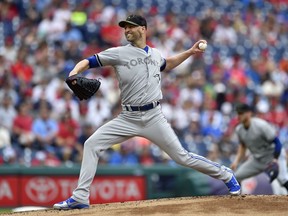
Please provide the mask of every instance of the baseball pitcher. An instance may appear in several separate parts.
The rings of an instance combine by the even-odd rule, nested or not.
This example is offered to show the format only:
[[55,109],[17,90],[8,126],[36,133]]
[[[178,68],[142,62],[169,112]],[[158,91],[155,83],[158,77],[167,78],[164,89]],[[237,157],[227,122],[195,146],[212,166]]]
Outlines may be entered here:
[[130,44],[105,50],[79,62],[70,73],[69,77],[74,77],[80,73],[90,68],[104,67],[109,65],[113,67],[117,76],[121,93],[122,112],[115,118],[98,129],[88,138],[84,144],[84,150],[79,179],[78,184],[71,197],[64,201],[54,205],[54,209],[80,209],[89,207],[89,189],[96,172],[99,153],[107,149],[116,143],[120,143],[134,136],[140,136],[148,139],[157,145],[179,164],[192,168],[224,182],[228,188],[230,194],[235,195],[240,194],[240,186],[235,178],[231,169],[209,160],[203,157],[187,151],[182,147],[177,136],[165,118],[161,110],[160,100],[162,99],[161,84],[161,72],[167,72],[176,67],[192,55],[205,52],[198,47],[199,42],[208,43],[204,40],[200,40],[194,44],[191,48],[177,55],[164,59],[158,50],[150,47],[146,45],[147,22],[143,17],[136,15],[129,15],[126,20],[120,22],[119,26],[123,28],[127,40]]

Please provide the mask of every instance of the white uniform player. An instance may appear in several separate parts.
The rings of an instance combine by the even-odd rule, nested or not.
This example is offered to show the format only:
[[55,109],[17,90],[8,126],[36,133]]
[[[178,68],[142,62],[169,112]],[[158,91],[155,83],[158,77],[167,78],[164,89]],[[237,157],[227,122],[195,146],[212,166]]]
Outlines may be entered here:
[[82,72],[92,67],[100,67],[109,65],[114,67],[118,79],[121,92],[122,112],[114,119],[100,127],[84,144],[84,151],[78,184],[71,197],[64,201],[54,205],[54,209],[64,209],[89,208],[89,189],[95,175],[100,152],[105,150],[117,143],[120,143],[132,137],[137,136],[145,137],[157,145],[164,151],[174,160],[181,165],[192,168],[210,176],[223,181],[227,186],[230,194],[235,195],[240,194],[240,186],[235,178],[231,169],[209,160],[203,157],[187,151],[183,148],[172,128],[165,118],[161,110],[160,101],[162,99],[161,84],[161,71],[169,71],[177,66],[193,54],[204,52],[197,47],[200,42],[207,42],[204,40],[199,40],[188,50],[175,56],[166,59],[162,58],[159,51],[146,45],[146,37],[147,25],[146,21],[143,17],[136,15],[130,15],[126,20],[119,23],[119,26],[124,28],[126,38],[130,43],[129,45],[112,48],[106,50],[79,62],[69,74],[71,76]]
[[[266,121],[262,119],[256,117],[252,117],[252,110],[250,106],[246,104],[239,104],[236,108],[238,115],[240,123],[236,128],[235,131],[239,138],[240,144],[236,157],[234,161],[231,165],[231,169],[235,170],[235,175],[238,181],[240,182],[245,179],[259,174],[264,171],[269,164],[274,161],[279,164],[279,173],[277,179],[281,185],[285,187],[288,191],[288,181],[287,166],[286,153],[280,141],[277,137],[276,130]],[[242,163],[237,170],[238,165],[244,157],[247,149],[249,149],[251,156],[243,163]]]

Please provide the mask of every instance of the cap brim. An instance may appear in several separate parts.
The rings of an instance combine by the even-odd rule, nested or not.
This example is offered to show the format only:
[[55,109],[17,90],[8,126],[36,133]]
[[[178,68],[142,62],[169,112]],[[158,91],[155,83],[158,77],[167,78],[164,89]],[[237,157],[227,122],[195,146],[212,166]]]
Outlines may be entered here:
[[124,28],[126,24],[132,24],[130,25],[140,26],[138,24],[131,21],[120,21],[119,24],[120,27]]

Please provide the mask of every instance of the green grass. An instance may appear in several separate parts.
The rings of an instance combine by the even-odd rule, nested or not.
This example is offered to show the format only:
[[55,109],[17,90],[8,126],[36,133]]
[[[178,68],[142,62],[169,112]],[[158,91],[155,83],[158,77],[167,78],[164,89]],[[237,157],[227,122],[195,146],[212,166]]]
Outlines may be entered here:
[[10,209],[0,208],[0,215],[6,213],[12,213],[12,210]]

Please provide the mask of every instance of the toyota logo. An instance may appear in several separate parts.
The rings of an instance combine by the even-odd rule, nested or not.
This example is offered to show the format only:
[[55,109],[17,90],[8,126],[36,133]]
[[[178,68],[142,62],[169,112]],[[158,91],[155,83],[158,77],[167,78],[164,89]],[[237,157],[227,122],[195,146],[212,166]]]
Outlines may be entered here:
[[37,177],[30,179],[25,188],[26,193],[31,200],[38,203],[46,203],[55,199],[58,193],[58,188],[54,180],[48,177]]

